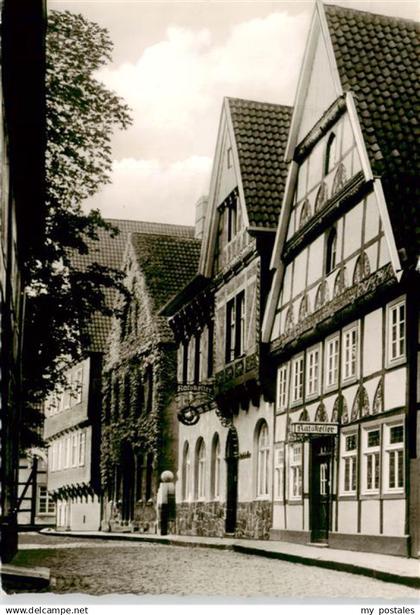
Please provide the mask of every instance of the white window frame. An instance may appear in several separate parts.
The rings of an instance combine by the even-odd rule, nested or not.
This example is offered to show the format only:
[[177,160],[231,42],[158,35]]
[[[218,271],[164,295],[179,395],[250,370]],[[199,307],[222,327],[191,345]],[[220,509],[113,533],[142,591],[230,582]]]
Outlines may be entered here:
[[[306,397],[309,398],[317,397],[319,395],[320,387],[320,379],[321,357],[321,346],[319,344],[306,351]],[[312,357],[316,357],[316,361],[312,364]]]
[[284,488],[284,443],[275,444],[274,453],[274,487],[273,500],[284,500],[284,494],[283,492]]
[[291,380],[290,384],[291,388],[291,405],[297,405],[303,401],[304,383],[304,355],[303,353],[295,357],[294,357],[291,363]]
[[289,364],[285,363],[278,368],[277,373],[277,409],[280,411],[286,410],[288,402],[289,374]]
[[[361,472],[362,484],[362,495],[378,495],[380,490],[381,478],[381,461],[382,431],[381,424],[379,423],[362,429],[362,468]],[[372,476],[375,475],[376,462],[378,469],[378,477],[377,484],[373,486],[368,485],[368,465],[372,463],[371,459],[375,460],[375,467],[372,468]],[[368,447],[368,440],[369,434],[376,431],[379,431],[379,445]]]
[[186,442],[183,447],[182,462],[182,480],[183,478],[182,487],[182,501],[190,501],[191,497],[191,448],[188,442]]
[[[388,367],[396,365],[405,361],[406,355],[406,317],[406,304],[405,297],[400,297],[388,305],[387,304],[386,319],[387,345],[387,365]],[[395,355],[393,351],[394,342],[393,338],[394,326],[396,334],[395,344],[399,346],[402,341],[403,350],[398,349],[398,351]],[[403,328],[403,336],[400,335],[401,320],[399,317],[399,311],[402,306],[404,311]],[[397,321],[395,325],[393,323],[393,314],[397,313]]]
[[[383,432],[383,471],[382,475],[383,483],[383,492],[388,494],[399,493],[403,493],[405,486],[405,438],[404,421],[401,419],[395,422],[385,424]],[[402,484],[394,486],[395,487],[390,486],[390,462],[391,456],[395,456],[396,459],[394,467],[394,476],[397,484],[398,476],[398,469],[399,463],[398,461],[399,453],[401,453],[402,477]],[[403,433],[403,438],[401,442],[392,443],[390,442],[391,430],[396,427],[402,427]]]
[[[342,336],[342,382],[346,384],[355,380],[358,379],[360,359],[360,327],[358,322],[343,329]],[[355,339],[354,350],[354,357],[352,353],[353,344],[352,335]]]
[[269,479],[270,471],[269,466],[270,452],[269,429],[267,423],[264,421],[259,427],[257,437],[256,482],[256,495],[258,499],[265,499],[269,497],[270,489],[270,483]]
[[303,447],[302,443],[294,443],[289,446],[289,490],[288,499],[292,501],[297,501],[302,499],[303,485]]
[[211,467],[212,473],[211,480],[212,500],[219,500],[220,498],[221,460],[221,448],[220,437],[217,437],[217,439],[213,440],[212,451],[212,463]]
[[[357,494],[358,464],[358,452],[359,448],[358,444],[358,434],[356,430],[343,432],[341,435],[341,461],[340,494],[344,496],[353,496]],[[354,437],[356,440],[356,448],[351,450],[346,450],[346,445],[348,437]],[[349,478],[350,488],[346,490],[346,465],[349,464]],[[351,486],[354,478],[355,484],[353,489]]]
[[[325,341],[325,388],[327,391],[337,389],[339,381],[339,373],[340,351],[340,336],[338,332],[332,336],[328,337]],[[335,365],[332,365],[330,370],[330,345],[336,343],[337,347],[336,351],[332,355],[335,359]],[[336,375],[332,382],[329,377],[331,372]]]
[[78,463],[79,440],[78,435],[79,437],[79,435],[78,431],[72,434],[71,439],[71,466],[72,468],[77,467]]
[[206,494],[206,469],[207,465],[206,452],[206,446],[204,440],[201,440],[197,449],[196,454],[197,458],[196,459],[196,499],[201,501],[205,500]]
[[79,467],[85,465],[86,455],[86,431],[81,431],[79,435],[78,459],[78,463]]
[[[51,495],[48,490],[46,485],[38,485],[37,511],[37,516],[43,516],[50,515],[54,514],[56,509],[55,506],[55,502],[52,500]],[[45,507],[45,510],[41,510],[41,507]],[[45,506],[41,506],[41,502],[43,505]]]

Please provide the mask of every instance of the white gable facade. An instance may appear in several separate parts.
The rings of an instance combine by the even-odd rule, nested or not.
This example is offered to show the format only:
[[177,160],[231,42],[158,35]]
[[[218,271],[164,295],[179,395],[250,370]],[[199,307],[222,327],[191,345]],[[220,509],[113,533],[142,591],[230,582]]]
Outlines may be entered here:
[[404,289],[399,286],[400,266],[380,181],[372,175],[352,93],[342,91],[322,5],[317,3],[297,93],[287,152],[290,168],[272,260],[274,276],[263,324],[263,337],[277,370],[273,462],[273,521],[271,538],[299,542],[320,542],[335,547],[405,555],[409,553],[407,422],[407,299]]

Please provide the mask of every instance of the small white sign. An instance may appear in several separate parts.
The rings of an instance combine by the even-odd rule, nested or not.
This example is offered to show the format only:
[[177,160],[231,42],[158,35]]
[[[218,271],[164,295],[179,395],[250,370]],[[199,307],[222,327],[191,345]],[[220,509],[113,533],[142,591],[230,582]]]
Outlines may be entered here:
[[297,434],[303,434],[326,435],[334,435],[338,433],[338,423],[323,423],[301,422],[296,422],[291,424],[291,432]]

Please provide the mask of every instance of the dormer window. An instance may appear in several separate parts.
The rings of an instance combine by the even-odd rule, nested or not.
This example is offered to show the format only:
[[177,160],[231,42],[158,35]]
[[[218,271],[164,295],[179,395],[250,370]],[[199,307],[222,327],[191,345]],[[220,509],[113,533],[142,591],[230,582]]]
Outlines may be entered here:
[[336,229],[332,228],[329,233],[327,237],[326,250],[325,266],[325,270],[326,276],[333,271],[336,265],[337,236]]
[[227,150],[227,168],[231,168],[233,165],[233,158],[232,149],[230,146]]
[[324,176],[328,174],[331,169],[333,168],[335,163],[336,145],[337,142],[335,133],[331,132],[329,136],[327,142],[325,153],[324,164]]

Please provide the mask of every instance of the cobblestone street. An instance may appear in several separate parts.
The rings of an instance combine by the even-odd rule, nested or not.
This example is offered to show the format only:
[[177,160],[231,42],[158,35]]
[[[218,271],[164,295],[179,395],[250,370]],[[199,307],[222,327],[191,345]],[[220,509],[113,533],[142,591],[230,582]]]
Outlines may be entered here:
[[188,596],[274,597],[289,598],[366,598],[402,600],[418,598],[419,594],[417,590],[356,575],[236,553],[206,548],[194,548],[119,541],[94,540],[24,534],[20,539],[20,549],[14,563],[20,565],[49,567],[54,578],[56,593],[80,592],[97,595],[122,593]]

